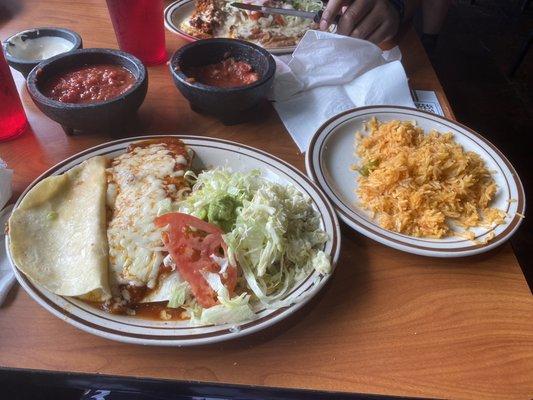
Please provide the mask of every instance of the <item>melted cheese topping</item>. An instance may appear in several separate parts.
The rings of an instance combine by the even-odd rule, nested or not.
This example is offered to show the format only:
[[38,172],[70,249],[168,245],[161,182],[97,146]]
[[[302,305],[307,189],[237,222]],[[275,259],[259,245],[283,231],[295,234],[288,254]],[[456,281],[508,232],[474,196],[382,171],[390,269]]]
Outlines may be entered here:
[[164,258],[160,229],[156,228],[153,221],[158,215],[171,211],[173,202],[182,196],[184,184],[177,188],[176,178],[182,177],[189,165],[189,161],[181,155],[175,155],[163,142],[142,147],[136,147],[131,151],[116,157],[107,171],[108,176],[107,205],[112,214],[108,226],[107,233],[109,244],[110,278],[113,289],[120,284],[130,284],[152,288],[156,285],[159,270]]

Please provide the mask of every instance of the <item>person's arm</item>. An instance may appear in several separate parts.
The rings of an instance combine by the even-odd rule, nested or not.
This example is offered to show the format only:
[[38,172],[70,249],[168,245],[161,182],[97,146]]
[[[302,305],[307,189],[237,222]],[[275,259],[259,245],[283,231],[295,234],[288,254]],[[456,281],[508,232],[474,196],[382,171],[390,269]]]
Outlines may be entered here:
[[398,31],[401,22],[411,16],[418,0],[357,0],[347,3],[346,0],[330,0],[324,10],[320,24],[320,29],[325,30],[328,28],[335,17],[342,9],[342,15],[337,26],[337,33],[367,40],[377,44],[381,43],[394,37]]

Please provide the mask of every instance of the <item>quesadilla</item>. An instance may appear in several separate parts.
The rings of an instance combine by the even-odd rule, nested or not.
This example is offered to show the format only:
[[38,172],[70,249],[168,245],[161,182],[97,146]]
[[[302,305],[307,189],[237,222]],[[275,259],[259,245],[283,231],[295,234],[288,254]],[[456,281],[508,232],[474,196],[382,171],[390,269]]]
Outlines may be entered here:
[[10,251],[16,266],[33,281],[54,293],[66,296],[81,296],[94,301],[104,301],[111,297],[108,281],[108,251],[106,233],[105,189],[106,185],[106,159],[102,157],[94,157],[73,168],[61,175],[47,177],[29,191],[9,219]]

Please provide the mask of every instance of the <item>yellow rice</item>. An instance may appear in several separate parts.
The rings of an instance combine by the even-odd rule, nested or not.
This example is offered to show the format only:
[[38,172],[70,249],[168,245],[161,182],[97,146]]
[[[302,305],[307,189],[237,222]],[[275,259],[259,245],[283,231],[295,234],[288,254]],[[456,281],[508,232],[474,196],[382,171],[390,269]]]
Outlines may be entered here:
[[496,225],[504,223],[505,213],[498,209],[489,207],[498,189],[484,162],[478,154],[465,150],[455,142],[451,133],[441,133],[434,131],[424,134],[423,130],[410,122],[396,120],[381,124],[375,118],[368,122],[366,127],[369,133],[366,137],[356,133],[356,152],[362,161],[356,192],[364,209],[368,210],[383,228],[412,236],[439,238],[461,233],[454,231],[453,227],[458,225],[466,229],[462,236],[472,237],[472,233],[467,228]]

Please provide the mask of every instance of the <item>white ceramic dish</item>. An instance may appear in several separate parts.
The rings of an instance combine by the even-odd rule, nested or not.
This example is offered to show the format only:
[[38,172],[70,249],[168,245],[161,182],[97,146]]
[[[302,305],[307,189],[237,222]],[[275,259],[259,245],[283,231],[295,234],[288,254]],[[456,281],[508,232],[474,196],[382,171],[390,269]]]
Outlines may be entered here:
[[[408,108],[387,106],[372,106],[349,110],[335,116],[322,125],[311,140],[306,157],[306,167],[308,175],[320,186],[333,203],[340,218],[352,228],[366,236],[391,247],[415,254],[439,257],[456,257],[472,255],[484,252],[500,245],[511,237],[521,223],[525,208],[525,196],[522,184],[514,168],[498,149],[479,134],[460,124],[432,114]],[[358,207],[355,191],[358,174],[350,169],[350,165],[359,162],[355,154],[354,140],[356,131],[363,131],[363,123],[375,116],[379,121],[400,120],[409,120],[414,121],[427,132],[432,129],[442,132],[453,132],[455,140],[467,150],[476,152],[483,158],[489,169],[495,171],[493,176],[499,188],[496,198],[491,205],[506,211],[508,216],[503,224],[489,230],[482,228],[473,229],[476,235],[476,242],[459,237],[449,237],[441,239],[417,238],[382,229],[366,212]],[[487,238],[491,231],[495,237],[486,244],[481,243]]]
[[[164,23],[166,28],[170,31],[178,35],[188,41],[194,41],[199,39],[186,33],[179,28],[182,22],[189,18],[193,13],[195,6],[195,0],[179,0],[168,5],[164,11]],[[285,46],[287,47],[270,48],[266,48],[271,54],[284,54],[291,53],[295,50],[296,46]]]
[[[123,342],[150,345],[185,346],[207,344],[235,338],[256,332],[272,325],[294,313],[316,295],[329,279],[331,274],[326,276],[313,272],[296,288],[286,298],[292,305],[273,310],[258,310],[256,319],[233,325],[190,326],[188,321],[157,321],[105,313],[77,299],[55,295],[31,281],[15,267],[9,252],[9,237],[6,236],[6,249],[18,281],[33,299],[57,317],[83,330],[96,335]],[[323,250],[332,258],[332,273],[339,256],[340,246],[340,237],[339,224],[334,210],[325,195],[303,174],[294,167],[267,153],[238,143],[212,138],[189,136],[177,136],[196,152],[194,169],[216,166],[228,166],[234,171],[248,171],[255,168],[259,168],[267,179],[285,184],[291,183],[312,199],[314,208],[321,214],[323,229],[329,234],[330,238]],[[60,174],[77,165],[88,158],[98,155],[115,156],[124,152],[130,143],[140,140],[156,138],[159,136],[148,136],[124,139],[102,144],[79,153],[67,159],[48,170],[33,182],[18,200],[16,208],[29,189],[47,176]]]

